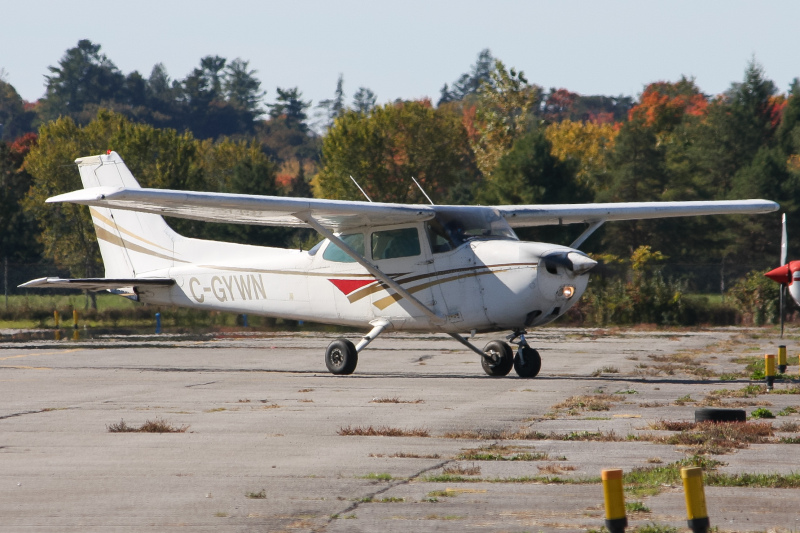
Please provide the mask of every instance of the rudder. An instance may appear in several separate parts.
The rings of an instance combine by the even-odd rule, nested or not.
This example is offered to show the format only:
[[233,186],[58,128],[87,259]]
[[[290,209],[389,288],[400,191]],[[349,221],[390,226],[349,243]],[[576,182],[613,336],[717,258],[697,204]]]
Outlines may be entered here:
[[[175,257],[174,242],[181,237],[171,229],[160,215],[132,211],[99,207],[89,207],[105,268],[105,278],[134,278],[146,273],[172,267],[177,262],[186,262]],[[140,186],[119,155],[112,151],[107,154],[76,159],[84,189],[101,186],[134,189]]]

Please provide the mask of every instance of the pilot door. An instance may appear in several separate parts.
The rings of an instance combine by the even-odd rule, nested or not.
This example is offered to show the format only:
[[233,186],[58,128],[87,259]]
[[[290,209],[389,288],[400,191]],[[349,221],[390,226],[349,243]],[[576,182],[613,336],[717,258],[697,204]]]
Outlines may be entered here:
[[[384,273],[388,275],[426,306],[434,312],[443,316],[444,305],[433,265],[433,260],[425,232],[420,231],[421,225],[373,230],[370,234],[368,245],[373,263]],[[376,314],[391,318],[394,323],[404,318],[425,316],[422,310],[390,288],[382,285],[370,296]]]

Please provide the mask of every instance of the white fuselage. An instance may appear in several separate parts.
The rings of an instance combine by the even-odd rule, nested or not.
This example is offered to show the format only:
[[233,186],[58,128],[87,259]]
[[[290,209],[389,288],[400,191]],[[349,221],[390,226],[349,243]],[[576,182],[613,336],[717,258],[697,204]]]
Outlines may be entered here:
[[[138,288],[139,301],[157,304],[168,304],[362,327],[377,319],[387,319],[394,330],[456,332],[518,329],[540,325],[554,320],[575,303],[586,288],[588,274],[576,275],[562,267],[540,268],[540,258],[548,252],[573,250],[558,245],[503,239],[474,238],[451,250],[433,253],[422,224],[407,224],[399,229],[417,228],[422,242],[414,255],[381,259],[377,255],[375,235],[388,228],[367,228],[363,230],[363,241],[374,244],[365,249],[366,258],[444,320],[437,325],[416,306],[376,279],[362,265],[325,252],[333,244],[327,240],[311,251],[288,250],[182,238],[175,241],[175,258],[180,258],[167,270],[149,272],[146,276],[174,278],[176,284],[171,287]],[[565,296],[564,286],[572,287],[572,295]]]

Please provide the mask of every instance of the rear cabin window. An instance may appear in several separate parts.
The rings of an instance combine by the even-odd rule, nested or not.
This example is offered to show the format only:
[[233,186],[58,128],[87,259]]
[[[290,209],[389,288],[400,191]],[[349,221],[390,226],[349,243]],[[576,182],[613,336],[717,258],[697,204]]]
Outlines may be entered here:
[[[330,241],[323,254],[323,259],[334,262],[347,263],[352,263],[356,261],[333,242]],[[360,233],[354,234],[340,235],[339,238],[359,255],[363,256],[365,248],[364,245],[364,235]]]
[[420,242],[417,227],[406,228],[373,232],[371,241],[372,253],[372,259],[378,260],[417,256],[421,254]]

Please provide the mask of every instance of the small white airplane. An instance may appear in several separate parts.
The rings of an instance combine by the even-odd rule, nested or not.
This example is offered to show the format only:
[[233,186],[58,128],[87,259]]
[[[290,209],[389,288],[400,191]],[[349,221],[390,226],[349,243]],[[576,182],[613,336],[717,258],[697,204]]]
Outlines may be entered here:
[[[606,221],[719,214],[755,214],[778,210],[776,202],[760,200],[496,206],[409,205],[152,189],[141,188],[118,154],[109,150],[109,154],[76,159],[84,189],[52,197],[46,202],[68,202],[89,205],[107,277],[94,279],[40,278],[20,287],[62,287],[108,291],[150,304],[183,306],[361,327],[373,327],[356,345],[344,338],[330,343],[325,354],[326,367],[334,374],[351,374],[356,368],[359,353],[385,330],[447,333],[480,356],[484,371],[491,376],[506,376],[513,367],[520,378],[536,377],[541,367],[540,354],[526,342],[526,328],[547,324],[565,313],[582,295],[595,262],[577,248]],[[325,239],[308,251],[272,248],[186,238],[171,230],[161,215],[217,222],[314,228]],[[588,227],[571,246],[520,241],[511,227],[588,223]],[[491,341],[481,351],[460,334],[510,330],[507,340],[517,345],[516,355],[506,341]]]

